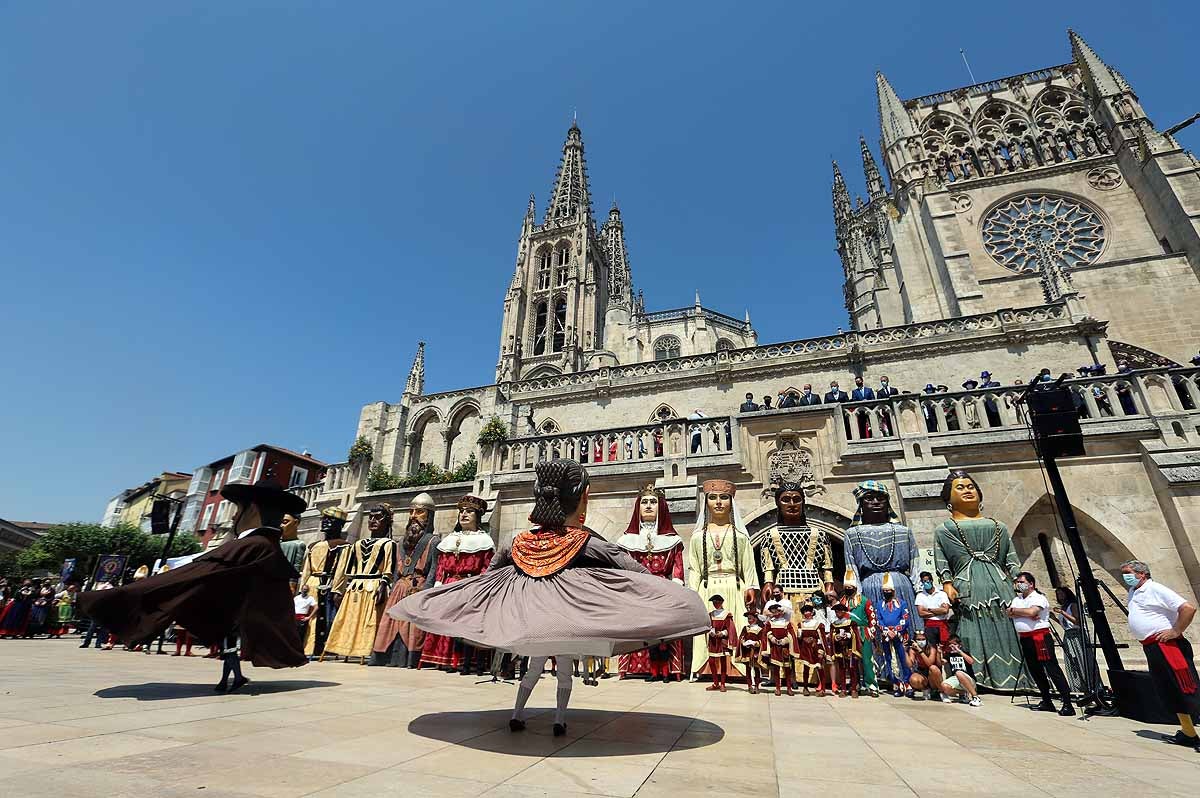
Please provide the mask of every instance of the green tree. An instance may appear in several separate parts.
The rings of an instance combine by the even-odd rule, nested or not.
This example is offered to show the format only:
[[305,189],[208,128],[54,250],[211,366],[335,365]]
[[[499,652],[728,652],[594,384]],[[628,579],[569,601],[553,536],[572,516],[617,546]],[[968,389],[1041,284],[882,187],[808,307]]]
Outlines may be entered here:
[[373,450],[371,445],[365,436],[358,436],[356,440],[349,450],[348,455],[348,463],[353,466],[361,462],[370,462],[373,458]]
[[[51,571],[57,572],[65,558],[77,558],[79,569],[91,568],[101,554],[123,554],[129,557],[128,566],[151,565],[162,553],[165,539],[142,532],[136,525],[124,524],[108,527],[93,523],[74,522],[51,527],[36,543],[17,554],[15,561],[16,569],[24,573]],[[199,541],[191,534],[176,535],[169,556],[179,556],[200,551]]]

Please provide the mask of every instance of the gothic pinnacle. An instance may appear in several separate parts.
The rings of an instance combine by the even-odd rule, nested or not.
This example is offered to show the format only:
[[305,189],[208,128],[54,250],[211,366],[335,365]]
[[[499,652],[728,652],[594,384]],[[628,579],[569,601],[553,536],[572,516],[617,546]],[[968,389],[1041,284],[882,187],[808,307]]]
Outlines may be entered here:
[[586,164],[581,134],[576,122],[573,122],[562,150],[562,156],[544,223],[562,223],[591,220],[592,211]]
[[405,394],[420,395],[423,393],[424,383],[424,357],[425,341],[419,341],[414,361],[409,374],[405,389]]
[[832,163],[834,176],[832,192],[834,217],[836,223],[840,225],[844,220],[848,219],[851,213],[851,200],[842,174],[835,159]]
[[1073,58],[1082,71],[1086,79],[1099,97],[1103,98],[1132,91],[1127,82],[1114,70],[1106,64],[1079,34],[1068,28],[1068,34],[1072,49]]
[[864,137],[860,134],[860,146],[865,179],[869,198],[873,201],[886,193],[881,175],[872,153]]
[[882,72],[877,71],[876,76],[879,117],[883,145],[885,150],[901,139],[915,134],[912,120],[896,92]]

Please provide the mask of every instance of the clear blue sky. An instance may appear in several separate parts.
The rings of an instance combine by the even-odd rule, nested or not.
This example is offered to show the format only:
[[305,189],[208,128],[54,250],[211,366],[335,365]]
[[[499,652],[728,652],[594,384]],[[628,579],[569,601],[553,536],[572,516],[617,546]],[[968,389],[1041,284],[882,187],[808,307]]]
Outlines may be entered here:
[[[308,450],[329,462],[344,459],[363,403],[399,399],[417,339],[428,340],[427,391],[483,384],[493,379],[502,296],[511,275],[519,226],[530,191],[543,211],[573,108],[583,131],[596,211],[602,218],[615,194],[623,210],[635,282],[655,309],[689,305],[697,287],[706,305],[738,316],[748,307],[765,342],[827,333],[846,323],[831,222],[829,157],[838,158],[854,192],[863,192],[857,137],[878,141],[873,73],[881,68],[905,98],[969,83],[957,48],[965,46],[979,81],[1069,61],[1066,27],[1073,26],[1132,82],[1154,120],[1167,125],[1200,110],[1195,84],[1198,10],[1185,3],[1056,4],[1003,10],[967,4],[699,3],[459,3],[419,10],[406,3],[229,2],[8,3],[0,13],[0,275],[0,517],[24,520],[98,519],[108,497],[165,469],[186,470],[259,441]],[[1200,129],[1182,139],[1200,150]]]

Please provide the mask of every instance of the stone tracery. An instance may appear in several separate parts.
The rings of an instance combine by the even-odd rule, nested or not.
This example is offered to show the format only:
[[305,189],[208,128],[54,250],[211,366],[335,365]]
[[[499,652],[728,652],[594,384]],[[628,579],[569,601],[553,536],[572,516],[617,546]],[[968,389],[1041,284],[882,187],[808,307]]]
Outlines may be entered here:
[[1068,269],[1095,262],[1103,251],[1106,239],[1105,225],[1097,212],[1081,202],[1062,196],[1039,193],[1019,196],[1003,202],[987,214],[982,225],[984,244],[989,255],[1003,266],[1017,272],[1042,271],[1048,258],[1059,262]]

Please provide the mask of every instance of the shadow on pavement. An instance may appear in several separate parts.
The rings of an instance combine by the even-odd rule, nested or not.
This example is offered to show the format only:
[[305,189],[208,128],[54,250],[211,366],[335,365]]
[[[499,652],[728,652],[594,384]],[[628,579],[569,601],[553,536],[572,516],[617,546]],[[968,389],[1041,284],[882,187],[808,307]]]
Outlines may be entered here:
[[553,709],[530,709],[526,717],[527,729],[521,732],[510,732],[508,726],[511,713],[510,709],[429,713],[413,719],[407,727],[410,733],[476,750],[530,756],[589,757],[626,756],[705,747],[719,742],[726,734],[721,727],[711,722],[680,715],[588,709],[567,710],[567,736],[556,738],[552,736]]
[[[205,696],[218,696],[211,684],[179,683],[145,683],[133,685],[123,685],[102,689],[93,694],[98,698],[134,698],[141,701],[167,700]],[[291,692],[301,690],[339,686],[340,683],[321,681],[260,682],[253,680],[239,691],[237,695],[259,695]]]

